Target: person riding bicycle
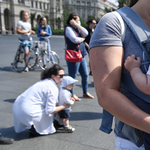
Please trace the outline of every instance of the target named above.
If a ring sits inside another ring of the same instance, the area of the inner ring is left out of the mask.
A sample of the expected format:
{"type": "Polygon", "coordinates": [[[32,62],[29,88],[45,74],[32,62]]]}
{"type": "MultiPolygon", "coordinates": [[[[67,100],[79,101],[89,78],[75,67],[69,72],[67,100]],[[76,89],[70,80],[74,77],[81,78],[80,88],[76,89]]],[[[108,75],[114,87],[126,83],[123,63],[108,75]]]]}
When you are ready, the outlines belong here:
{"type": "MultiPolygon", "coordinates": [[[[28,20],[30,17],[28,13],[29,12],[24,11],[23,14],[23,20],[20,20],[17,24],[17,28],[16,30],[19,35],[20,33],[20,39],[24,44],[22,45],[24,50],[26,51],[24,52],[28,55],[24,58],[25,63],[27,64],[28,62],[27,58],[28,58],[30,48],[31,48],[32,43],[32,39],[31,34],[35,34],[36,33],[32,30],[31,29],[31,25],[28,21],[28,20]]],[[[28,72],[29,70],[28,65],[25,69],[25,72],[28,72]]]]}
{"type": "MultiPolygon", "coordinates": [[[[49,54],[50,60],[51,60],[53,64],[55,64],[54,61],[53,57],[50,53],[51,49],[50,40],[48,38],[50,36],[52,36],[52,33],[50,25],[47,25],[47,19],[45,17],[41,17],[38,22],[37,36],[39,37],[39,41],[47,41],[49,54]],[[47,37],[47,40],[45,40],[46,38],[47,37]]],[[[43,58],[43,65],[44,63],[43,68],[46,68],[46,64],[45,60],[46,62],[45,58],[43,58]]],[[[44,55],[42,56],[44,57],[44,55]]]]}

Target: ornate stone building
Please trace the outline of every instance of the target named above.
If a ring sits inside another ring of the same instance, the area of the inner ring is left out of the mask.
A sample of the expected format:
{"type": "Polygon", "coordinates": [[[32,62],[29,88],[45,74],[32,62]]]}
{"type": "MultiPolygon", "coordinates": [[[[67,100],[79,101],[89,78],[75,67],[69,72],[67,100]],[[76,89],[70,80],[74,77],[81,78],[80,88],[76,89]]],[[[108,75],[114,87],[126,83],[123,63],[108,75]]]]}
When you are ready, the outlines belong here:
{"type": "Polygon", "coordinates": [[[111,4],[106,0],[0,0],[0,31],[9,32],[12,30],[15,31],[16,29],[17,23],[20,19],[21,21],[23,11],[27,11],[30,15],[30,21],[32,25],[32,27],[37,27],[37,22],[40,16],[46,16],[48,20],[48,23],[51,25],[52,29],[63,29],[63,6],[67,4],[67,5],[71,6],[72,10],[73,11],[79,14],[81,18],[85,21],[87,21],[89,15],[90,16],[95,16],[95,18],[99,18],[105,13],[104,11],[105,7],[113,9],[117,9],[117,7],[111,4]]]}
{"type": "Polygon", "coordinates": [[[58,24],[61,24],[62,20],[62,0],[0,0],[0,30],[7,31],[15,30],[16,28],[17,22],[22,19],[22,15],[23,11],[27,11],[30,15],[31,17],[29,21],[31,22],[32,26],[33,27],[37,27],[37,22],[40,16],[47,16],[48,20],[49,18],[49,23],[50,23],[53,29],[61,28],[62,27],[58,24]]]}
{"type": "Polygon", "coordinates": [[[93,16],[97,19],[99,20],[103,14],[104,15],[106,13],[105,10],[105,8],[113,10],[117,9],[117,6],[116,6],[108,1],[106,0],[63,0],[63,6],[68,5],[72,8],[72,11],[76,13],[86,22],[88,20],[88,16],[93,16]]]}

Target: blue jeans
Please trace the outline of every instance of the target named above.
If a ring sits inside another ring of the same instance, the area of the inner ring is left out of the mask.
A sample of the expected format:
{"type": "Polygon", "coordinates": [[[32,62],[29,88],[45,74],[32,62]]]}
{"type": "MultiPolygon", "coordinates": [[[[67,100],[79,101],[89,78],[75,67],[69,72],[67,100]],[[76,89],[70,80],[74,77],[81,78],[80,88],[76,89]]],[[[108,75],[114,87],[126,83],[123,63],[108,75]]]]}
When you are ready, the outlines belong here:
{"type": "MultiPolygon", "coordinates": [[[[49,54],[49,58],[52,62],[52,64],[55,64],[54,58],[53,57],[51,53],[50,54],[51,48],[50,41],[48,39],[47,44],[48,44],[47,47],[49,54]]],[[[46,59],[43,53],[42,52],[43,60],[43,64],[47,65],[46,64],[46,59]]],[[[43,41],[42,39],[41,41],[43,41]]]]}
{"type": "MultiPolygon", "coordinates": [[[[82,79],[81,81],[82,83],[83,94],[86,94],[88,91],[88,72],[86,60],[84,57],[81,62],[72,63],[67,61],[66,60],[68,68],[68,72],[69,76],[70,76],[75,79],[77,75],[78,71],[79,71],[80,74],[82,79]]],[[[71,93],[74,94],[74,89],[73,90],[72,88],[71,93]]]]}

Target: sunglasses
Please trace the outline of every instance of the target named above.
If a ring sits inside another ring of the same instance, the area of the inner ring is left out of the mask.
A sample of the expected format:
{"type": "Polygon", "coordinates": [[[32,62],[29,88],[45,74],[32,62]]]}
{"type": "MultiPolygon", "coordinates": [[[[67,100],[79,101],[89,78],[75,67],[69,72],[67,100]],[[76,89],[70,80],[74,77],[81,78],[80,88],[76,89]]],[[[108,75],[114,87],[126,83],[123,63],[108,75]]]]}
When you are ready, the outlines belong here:
{"type": "Polygon", "coordinates": [[[66,75],[64,74],[59,74],[61,75],[56,75],[59,76],[61,78],[62,78],[66,75]]]}
{"type": "Polygon", "coordinates": [[[91,22],[93,23],[91,24],[97,24],[95,23],[91,22]]]}

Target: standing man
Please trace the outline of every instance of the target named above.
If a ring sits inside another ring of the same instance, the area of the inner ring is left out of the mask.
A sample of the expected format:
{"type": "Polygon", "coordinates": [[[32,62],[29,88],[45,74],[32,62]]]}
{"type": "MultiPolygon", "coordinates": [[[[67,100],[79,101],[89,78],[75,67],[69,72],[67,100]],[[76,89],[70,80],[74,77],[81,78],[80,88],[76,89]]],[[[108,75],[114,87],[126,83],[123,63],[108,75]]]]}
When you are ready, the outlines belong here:
{"type": "MultiPolygon", "coordinates": [[[[88,36],[86,36],[85,40],[84,43],[85,41],[85,46],[88,53],[89,55],[89,45],[91,37],[95,29],[96,25],[96,20],[94,19],[89,19],[87,23],[88,25],[88,27],[86,28],[88,32],[88,36]]],[[[92,67],[90,67],[90,71],[89,75],[92,75],[91,68],[92,67]]],[[[90,66],[90,62],[89,61],[89,66],[90,66]]]]}
{"type": "MultiPolygon", "coordinates": [[[[32,39],[31,34],[35,34],[36,33],[32,30],[31,29],[31,25],[28,21],[29,17],[30,17],[28,13],[29,12],[24,11],[23,16],[23,20],[20,20],[17,24],[17,28],[16,30],[19,35],[20,33],[20,40],[24,42],[25,44],[23,45],[23,49],[24,49],[27,55],[29,55],[29,51],[31,47],[32,43],[32,39]],[[28,44],[31,46],[26,45],[28,44]]],[[[26,65],[28,61],[27,58],[28,58],[27,56],[24,58],[26,65]]],[[[25,69],[25,72],[28,72],[29,70],[29,69],[27,66],[25,69]]]]}

